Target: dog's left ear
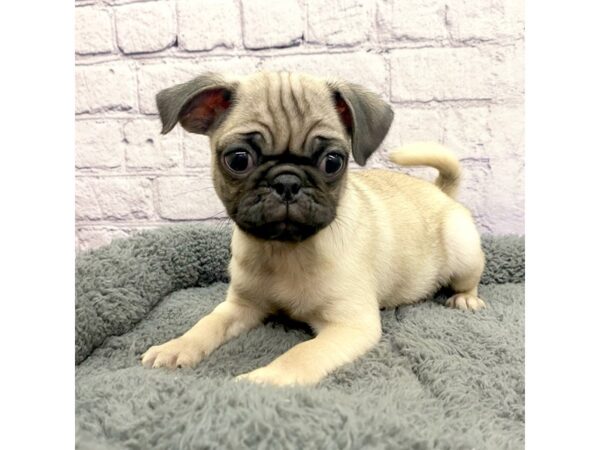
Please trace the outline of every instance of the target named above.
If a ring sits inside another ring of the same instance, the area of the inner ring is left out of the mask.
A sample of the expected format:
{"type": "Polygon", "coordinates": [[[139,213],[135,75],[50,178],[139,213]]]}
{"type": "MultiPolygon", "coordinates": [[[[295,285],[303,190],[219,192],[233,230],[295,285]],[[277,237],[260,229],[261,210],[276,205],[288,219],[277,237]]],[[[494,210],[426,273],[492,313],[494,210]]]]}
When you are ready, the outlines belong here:
{"type": "Polygon", "coordinates": [[[330,83],[333,94],[334,105],[341,121],[351,136],[352,152],[355,160],[359,165],[364,166],[371,155],[379,146],[389,131],[394,115],[393,111],[389,104],[382,100],[375,94],[357,85],[350,83],[330,83]]]}

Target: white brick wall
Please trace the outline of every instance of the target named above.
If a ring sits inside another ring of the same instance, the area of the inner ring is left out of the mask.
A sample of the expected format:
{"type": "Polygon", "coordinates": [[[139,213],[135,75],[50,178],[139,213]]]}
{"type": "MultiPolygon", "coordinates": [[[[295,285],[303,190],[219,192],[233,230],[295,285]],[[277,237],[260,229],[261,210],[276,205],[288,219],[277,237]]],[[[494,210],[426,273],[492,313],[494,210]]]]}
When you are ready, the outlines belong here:
{"type": "MultiPolygon", "coordinates": [[[[140,230],[175,222],[213,220],[224,217],[224,211],[211,186],[208,138],[182,132],[179,128],[162,137],[153,96],[160,90],[208,70],[247,73],[263,69],[297,70],[324,76],[339,76],[373,89],[391,103],[397,115],[389,135],[367,166],[394,168],[387,159],[387,153],[397,146],[417,140],[438,140],[456,151],[465,167],[460,199],[473,211],[481,232],[524,234],[523,131],[523,3],[516,0],[265,0],[84,0],[76,2],[76,200],[77,244],[80,249],[93,248],[140,230]]],[[[413,169],[409,172],[432,179],[434,171],[413,169]]]]}

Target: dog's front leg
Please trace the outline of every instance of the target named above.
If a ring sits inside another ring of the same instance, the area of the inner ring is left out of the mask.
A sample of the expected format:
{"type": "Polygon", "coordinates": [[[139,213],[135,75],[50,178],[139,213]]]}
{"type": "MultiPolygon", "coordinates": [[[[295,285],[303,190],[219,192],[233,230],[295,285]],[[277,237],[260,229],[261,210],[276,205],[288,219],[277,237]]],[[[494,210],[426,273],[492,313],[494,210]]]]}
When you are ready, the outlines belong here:
{"type": "Polygon", "coordinates": [[[142,357],[142,364],[146,367],[156,368],[161,367],[173,368],[178,367],[194,367],[206,356],[218,347],[230,339],[259,325],[265,317],[267,313],[251,302],[244,301],[235,294],[230,287],[225,301],[220,304],[208,315],[204,317],[182,336],[160,345],[154,346],[147,350],[142,357]]]}
{"type": "Polygon", "coordinates": [[[280,386],[289,385],[314,385],[335,369],[354,360],[372,348],[378,341],[381,335],[381,325],[380,320],[378,316],[375,320],[363,322],[359,324],[340,324],[328,323],[319,327],[317,336],[311,340],[298,344],[268,365],[237,377],[237,379],[280,386]]]}

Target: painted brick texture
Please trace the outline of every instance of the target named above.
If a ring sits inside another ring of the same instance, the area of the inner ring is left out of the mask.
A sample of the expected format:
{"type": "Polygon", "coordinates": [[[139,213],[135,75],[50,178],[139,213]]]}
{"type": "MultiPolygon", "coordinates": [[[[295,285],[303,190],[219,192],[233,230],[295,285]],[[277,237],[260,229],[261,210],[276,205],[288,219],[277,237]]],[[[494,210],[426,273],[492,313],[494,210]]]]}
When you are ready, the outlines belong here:
{"type": "Polygon", "coordinates": [[[432,169],[404,169],[393,166],[386,155],[395,147],[419,140],[436,140],[452,148],[462,160],[464,177],[459,199],[472,210],[481,231],[495,234],[524,233],[523,83],[523,1],[516,0],[155,0],[80,0],[75,4],[76,148],[76,244],[79,249],[93,248],[143,229],[184,221],[212,221],[224,219],[224,209],[211,187],[209,139],[186,133],[178,127],[170,134],[162,137],[154,97],[159,90],[209,70],[243,74],[261,70],[288,70],[339,77],[367,86],[392,104],[396,114],[390,133],[366,167],[384,167],[434,179],[432,169]]]}

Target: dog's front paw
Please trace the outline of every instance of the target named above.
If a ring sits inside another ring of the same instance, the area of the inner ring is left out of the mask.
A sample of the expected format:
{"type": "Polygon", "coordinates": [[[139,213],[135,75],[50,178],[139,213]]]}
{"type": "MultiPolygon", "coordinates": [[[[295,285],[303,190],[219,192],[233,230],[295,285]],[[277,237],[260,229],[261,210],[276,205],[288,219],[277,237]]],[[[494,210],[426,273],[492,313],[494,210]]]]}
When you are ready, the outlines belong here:
{"type": "Polygon", "coordinates": [[[180,368],[195,367],[205,355],[202,349],[198,342],[184,337],[179,337],[163,344],[151,347],[142,356],[142,363],[144,367],[151,368],[180,368]]]}
{"type": "Polygon", "coordinates": [[[458,293],[448,299],[445,304],[446,306],[458,309],[468,311],[466,310],[476,311],[480,309],[487,307],[486,306],[482,299],[472,294],[458,293]]]}
{"type": "Polygon", "coordinates": [[[291,371],[286,371],[273,366],[266,366],[250,372],[237,376],[235,381],[247,381],[258,384],[265,384],[277,386],[306,385],[312,385],[320,380],[311,377],[291,371]]]}

